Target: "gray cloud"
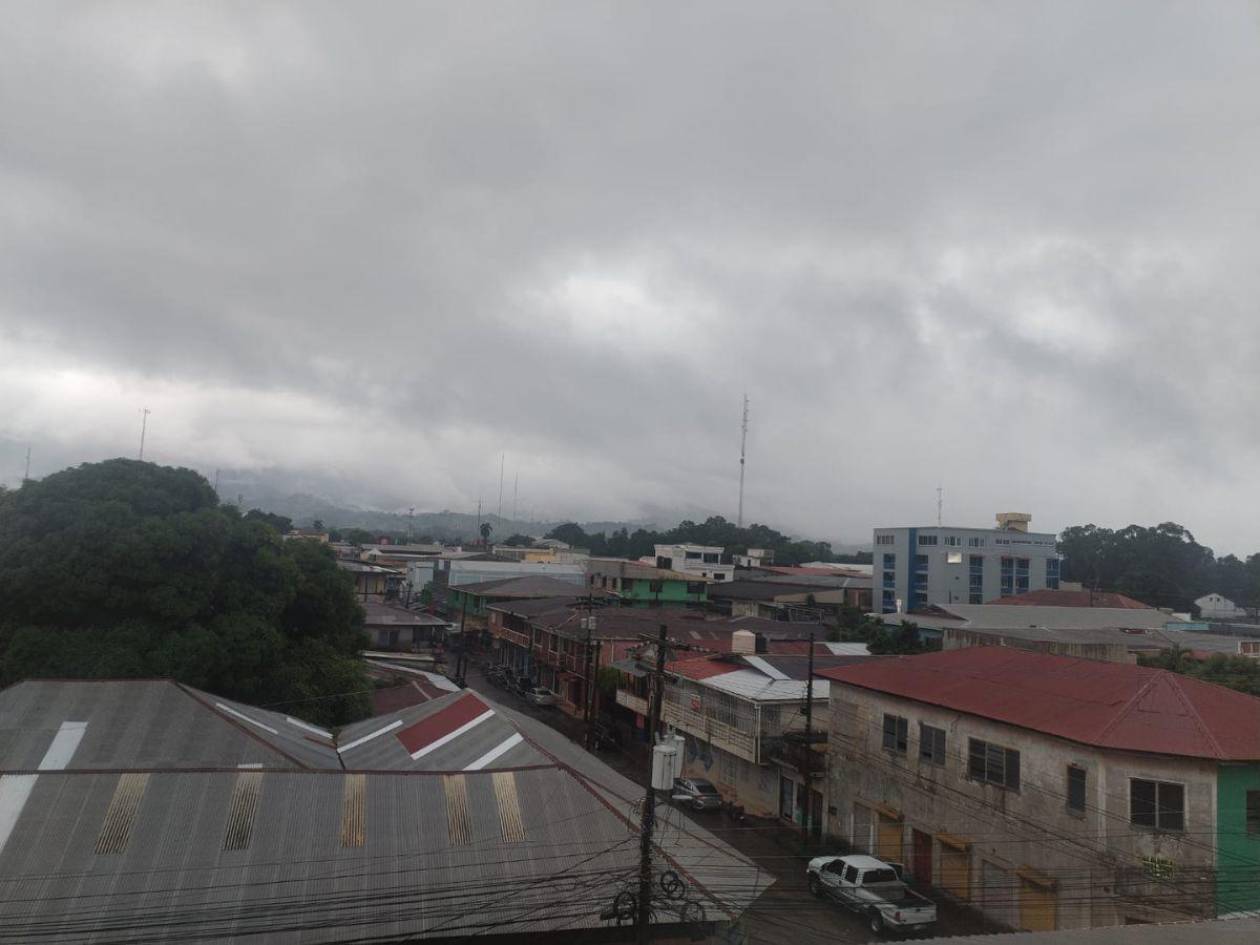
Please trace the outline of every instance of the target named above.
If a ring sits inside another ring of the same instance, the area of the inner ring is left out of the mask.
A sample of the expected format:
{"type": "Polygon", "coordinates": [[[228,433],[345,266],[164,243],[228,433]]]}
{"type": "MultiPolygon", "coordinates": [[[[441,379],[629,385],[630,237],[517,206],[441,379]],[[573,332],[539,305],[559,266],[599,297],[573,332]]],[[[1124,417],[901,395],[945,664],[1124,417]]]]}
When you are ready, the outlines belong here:
{"type": "Polygon", "coordinates": [[[977,524],[1001,507],[1029,509],[1039,526],[1179,519],[1220,550],[1254,551],[1257,514],[1246,487],[1256,456],[1256,271],[1260,62],[1253,6],[1220,4],[1209,18],[1185,4],[518,4],[463,8],[442,4],[38,4],[13,5],[0,44],[0,354],[0,435],[49,459],[130,451],[137,407],[153,406],[154,456],[200,466],[313,468],[420,507],[466,506],[497,492],[498,456],[505,450],[530,506],[551,514],[611,518],[650,506],[734,509],[740,394],[754,399],[747,509],[754,518],[819,537],[861,541],[872,525],[931,519],[942,482],[951,519],[977,524]]]}

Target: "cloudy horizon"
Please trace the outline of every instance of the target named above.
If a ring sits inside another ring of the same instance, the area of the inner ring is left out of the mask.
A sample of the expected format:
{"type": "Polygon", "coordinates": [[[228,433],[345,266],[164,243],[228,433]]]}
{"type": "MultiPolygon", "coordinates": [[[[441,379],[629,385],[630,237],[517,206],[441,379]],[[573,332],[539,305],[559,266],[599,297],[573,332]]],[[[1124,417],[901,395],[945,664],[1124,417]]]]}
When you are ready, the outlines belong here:
{"type": "Polygon", "coordinates": [[[868,543],[873,526],[935,522],[938,485],[949,524],[988,526],[997,510],[1031,511],[1034,529],[1178,521],[1220,554],[1260,551],[1250,472],[1260,461],[1252,404],[1260,393],[1257,294],[1260,15],[1242,0],[1203,7],[1178,3],[514,4],[482,8],[421,3],[11,4],[0,48],[0,422],[0,481],[18,482],[28,442],[35,476],[75,462],[137,452],[142,406],[150,409],[145,458],[202,469],[290,470],[338,481],[379,507],[468,510],[497,500],[502,455],[507,489],[540,517],[611,521],[676,507],[736,516],[741,397],[751,398],[745,518],[808,537],[868,543]]]}

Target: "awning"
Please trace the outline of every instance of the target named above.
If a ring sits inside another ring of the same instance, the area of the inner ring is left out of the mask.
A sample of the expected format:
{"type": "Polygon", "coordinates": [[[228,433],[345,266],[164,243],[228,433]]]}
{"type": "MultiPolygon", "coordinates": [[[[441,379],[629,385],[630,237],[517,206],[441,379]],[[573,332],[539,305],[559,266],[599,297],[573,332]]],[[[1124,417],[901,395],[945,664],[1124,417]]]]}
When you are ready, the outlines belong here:
{"type": "Polygon", "coordinates": [[[612,662],[611,667],[636,678],[641,678],[648,675],[648,671],[640,665],[638,661],[634,659],[623,659],[612,662]]]}
{"type": "Polygon", "coordinates": [[[938,833],[936,837],[939,842],[955,849],[964,851],[970,849],[971,841],[945,833],[938,833]]]}
{"type": "Polygon", "coordinates": [[[1015,871],[1016,875],[1029,883],[1045,889],[1051,890],[1056,889],[1057,883],[1056,879],[1029,866],[1020,866],[1015,871]]]}
{"type": "Polygon", "coordinates": [[[868,803],[868,806],[882,816],[888,819],[899,821],[903,819],[903,813],[887,805],[874,803],[868,803]]]}

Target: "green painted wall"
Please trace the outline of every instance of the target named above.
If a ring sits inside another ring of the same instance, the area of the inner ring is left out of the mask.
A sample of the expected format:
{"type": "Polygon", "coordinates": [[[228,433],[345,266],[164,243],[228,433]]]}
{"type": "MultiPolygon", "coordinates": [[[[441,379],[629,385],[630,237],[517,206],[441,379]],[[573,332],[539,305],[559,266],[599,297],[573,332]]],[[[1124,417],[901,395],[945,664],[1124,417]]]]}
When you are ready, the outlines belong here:
{"type": "Polygon", "coordinates": [[[674,604],[703,603],[707,601],[707,584],[700,594],[688,594],[686,589],[689,582],[681,580],[664,580],[659,594],[650,590],[652,582],[648,579],[635,579],[629,593],[623,590],[622,595],[623,603],[646,606],[659,598],[662,604],[674,604]]]}
{"type": "Polygon", "coordinates": [[[1248,791],[1260,791],[1260,765],[1253,764],[1219,765],[1217,780],[1217,884],[1216,907],[1218,916],[1245,910],[1260,909],[1260,833],[1248,834],[1246,820],[1246,795],[1248,791]]]}

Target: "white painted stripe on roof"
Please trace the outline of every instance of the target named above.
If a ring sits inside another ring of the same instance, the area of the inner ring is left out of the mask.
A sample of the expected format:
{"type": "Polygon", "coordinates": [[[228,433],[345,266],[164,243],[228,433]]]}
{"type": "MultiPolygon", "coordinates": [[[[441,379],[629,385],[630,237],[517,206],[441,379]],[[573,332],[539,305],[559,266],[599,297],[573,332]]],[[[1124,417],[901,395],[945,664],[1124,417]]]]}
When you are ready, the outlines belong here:
{"type": "Polygon", "coordinates": [[[523,736],[519,733],[515,733],[466,767],[466,771],[480,770],[488,765],[523,741],[523,736]]]}
{"type": "Polygon", "coordinates": [[[261,769],[264,767],[262,763],[243,763],[237,765],[237,769],[261,769]]]}
{"type": "Polygon", "coordinates": [[[400,719],[395,721],[384,727],[354,740],[346,745],[337,748],[338,753],[343,753],[402,726],[403,722],[400,719]]]}
{"type": "Polygon", "coordinates": [[[216,702],[215,707],[274,735],[279,735],[278,730],[253,719],[248,716],[221,703],[216,702]]]}
{"type": "Polygon", "coordinates": [[[779,680],[785,680],[791,677],[774,667],[762,658],[757,656],[744,656],[745,662],[757,669],[772,679],[779,680]]]}
{"type": "Polygon", "coordinates": [[[86,722],[67,721],[62,723],[39,765],[37,770],[62,770],[67,766],[83,737],[87,726],[86,722]]]}
{"type": "MultiPolygon", "coordinates": [[[[0,852],[4,848],[35,786],[38,774],[0,776],[0,852]]],[[[62,723],[37,767],[39,771],[62,770],[68,765],[83,737],[87,726],[86,722],[67,721],[62,723]]]]}
{"type": "Polygon", "coordinates": [[[459,737],[496,714],[492,708],[487,711],[416,751],[411,754],[411,759],[416,760],[459,737]]]}
{"type": "Polygon", "coordinates": [[[315,726],[294,718],[286,716],[285,719],[288,723],[306,731],[331,739],[332,735],[327,731],[315,726]]]}
{"type": "Polygon", "coordinates": [[[870,655],[868,645],[860,642],[826,642],[825,645],[831,654],[836,655],[870,655]]]}

